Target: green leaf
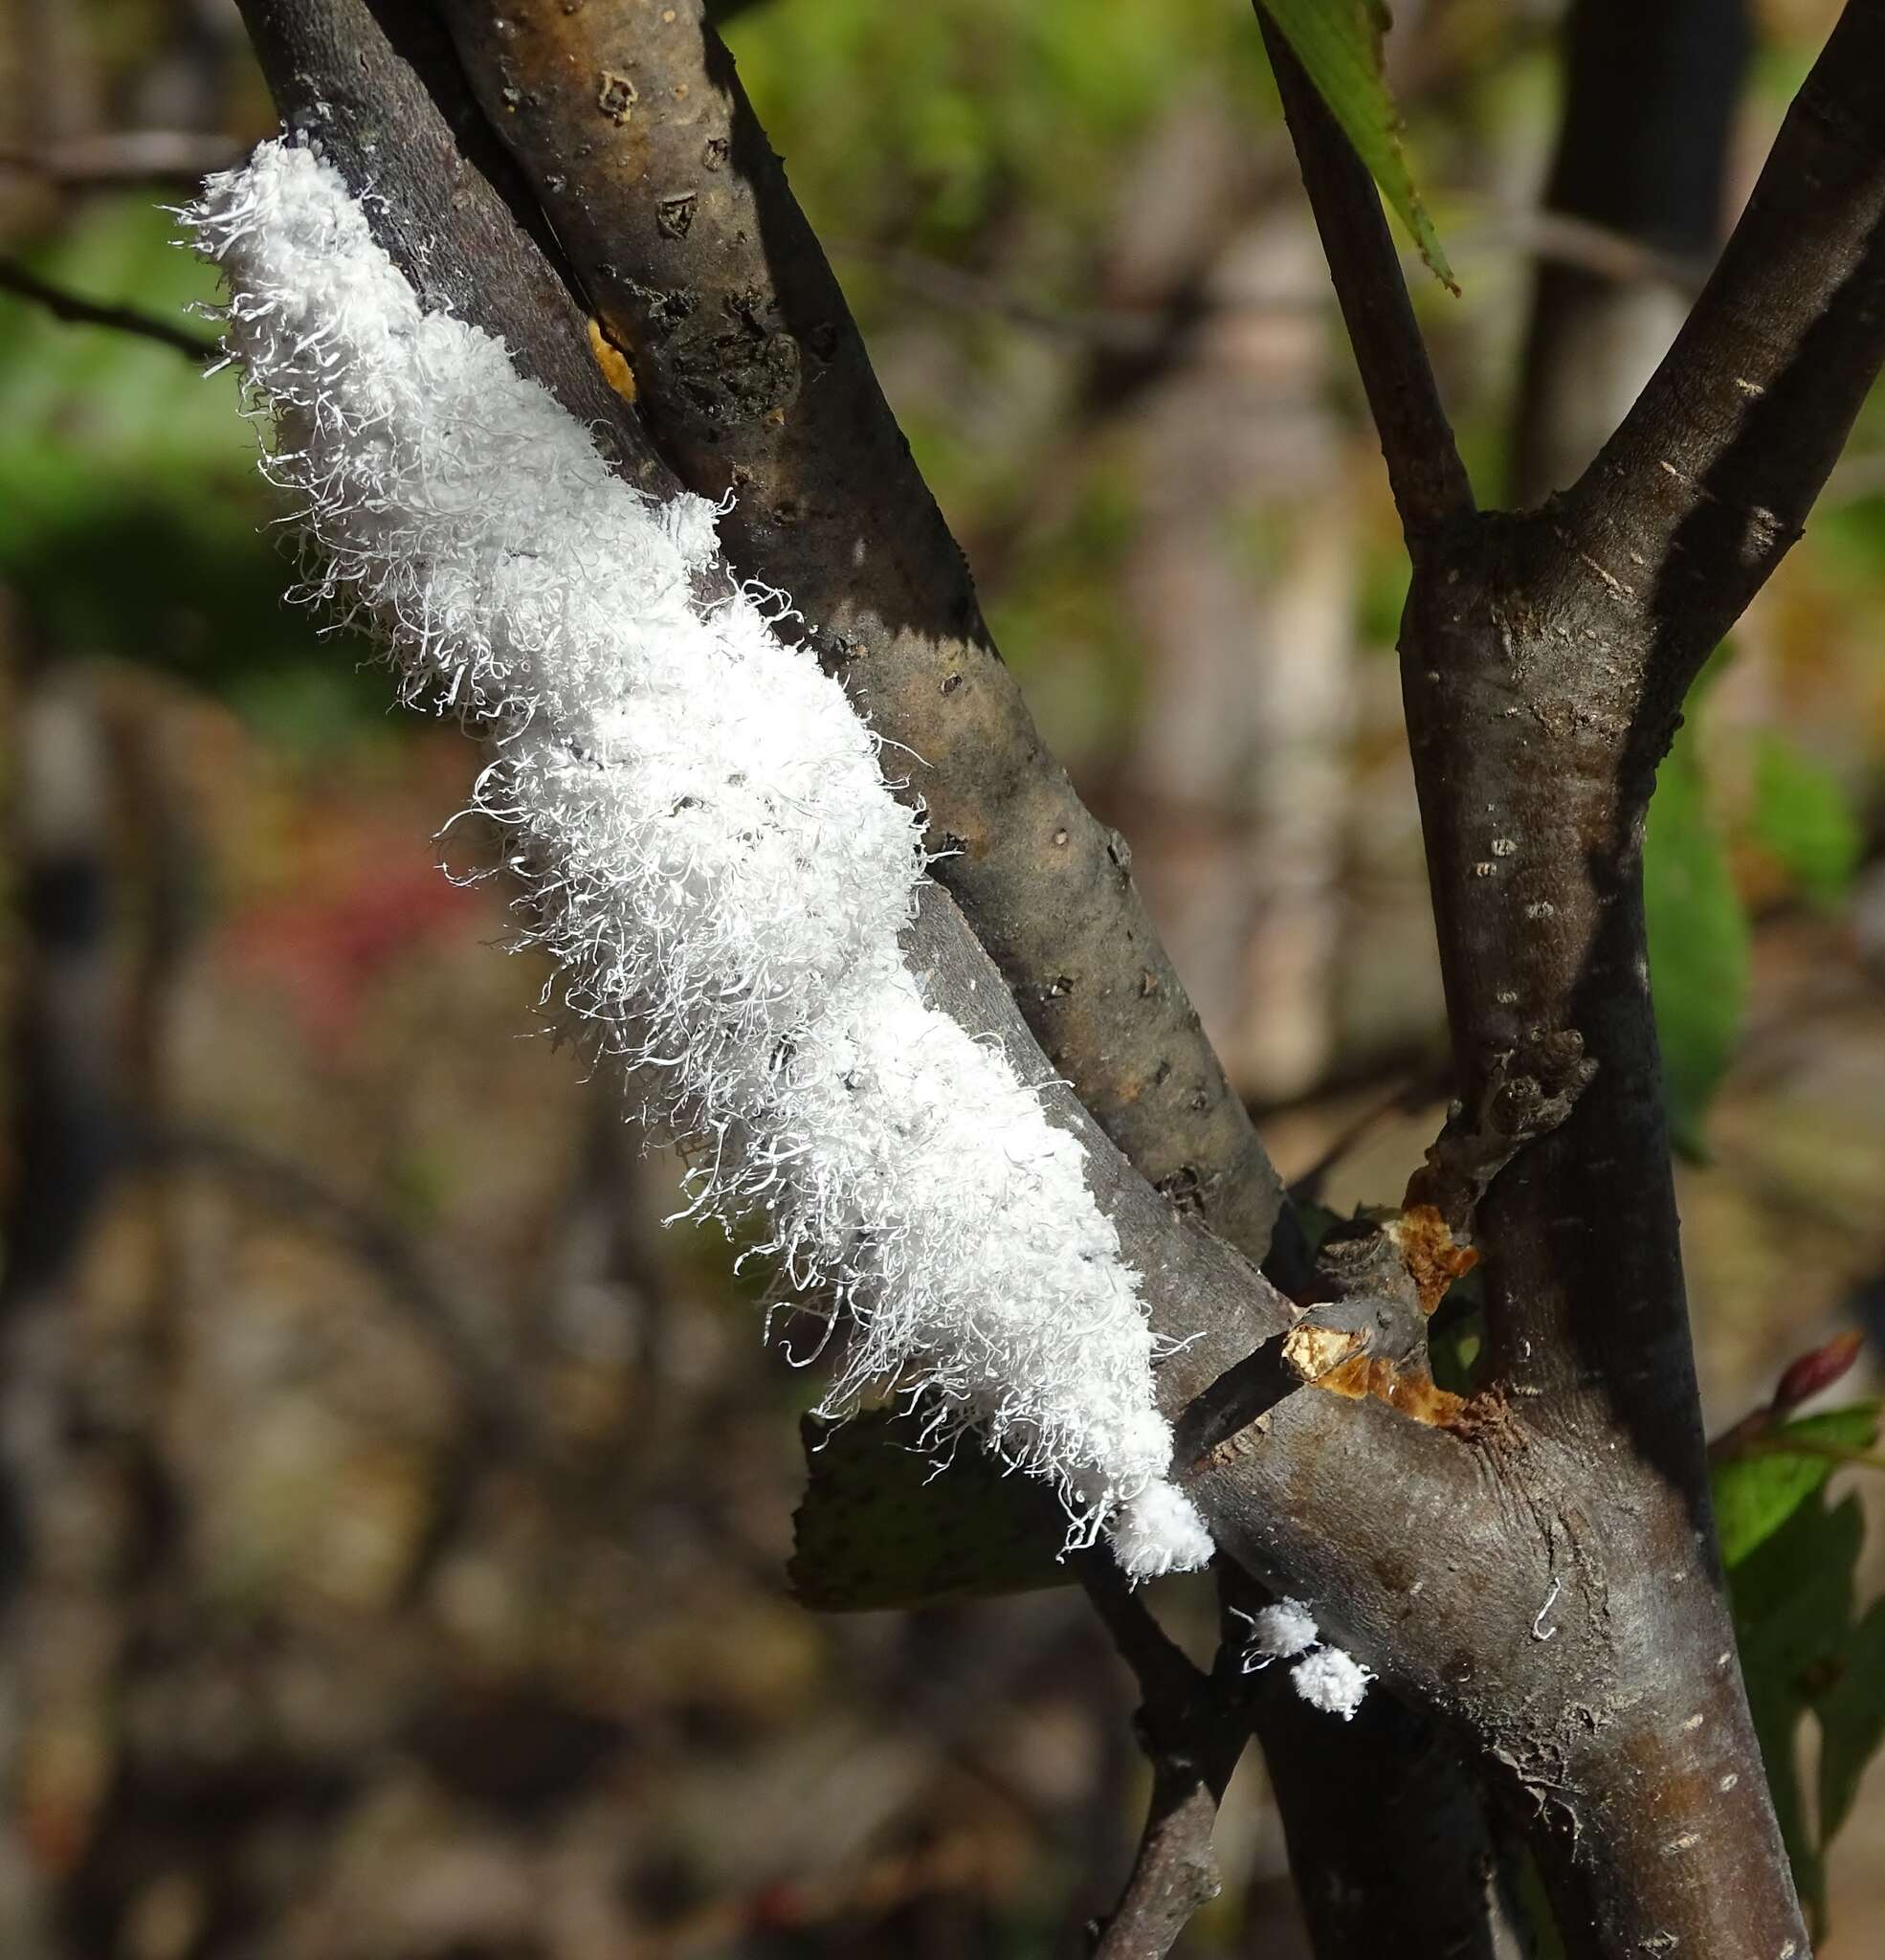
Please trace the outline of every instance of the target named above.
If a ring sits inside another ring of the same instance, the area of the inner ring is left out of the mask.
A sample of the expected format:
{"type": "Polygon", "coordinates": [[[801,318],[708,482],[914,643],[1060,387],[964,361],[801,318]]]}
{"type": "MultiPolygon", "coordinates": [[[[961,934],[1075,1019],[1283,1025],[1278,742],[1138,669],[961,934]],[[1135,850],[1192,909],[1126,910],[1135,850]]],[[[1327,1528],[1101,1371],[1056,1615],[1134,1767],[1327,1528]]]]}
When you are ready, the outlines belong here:
{"type": "Polygon", "coordinates": [[[1500,1861],[1519,1927],[1527,1937],[1520,1941],[1526,1960],[1566,1960],[1566,1949],[1537,1858],[1530,1846],[1520,1843],[1506,1852],[1500,1861]]]}
{"type": "Polygon", "coordinates": [[[1852,1629],[1838,1658],[1838,1681],[1815,1704],[1822,1739],[1819,1777],[1821,1847],[1828,1846],[1850,1815],[1865,1770],[1885,1744],[1885,1599],[1880,1599],[1852,1629]]]}
{"type": "Polygon", "coordinates": [[[798,1599],[815,1611],[839,1612],[916,1607],[946,1599],[1012,1593],[1072,1583],[1073,1573],[1058,1558],[1067,1522],[1051,1488],[1031,1477],[1009,1473],[965,1437],[946,1469],[937,1471],[934,1451],[920,1444],[916,1424],[906,1415],[877,1411],[834,1425],[808,1416],[801,1427],[809,1477],[794,1523],[795,1548],[787,1572],[798,1599]]]}
{"type": "Polygon", "coordinates": [[[1834,1658],[1844,1644],[1852,1618],[1854,1570],[1863,1536],[1863,1517],[1857,1499],[1850,1496],[1830,1508],[1822,1502],[1804,1505],[1732,1574],[1730,1589],[1743,1669],[1752,1689],[1757,1682],[1785,1685],[1806,1694],[1805,1679],[1814,1667],[1834,1658]]]}
{"type": "Polygon", "coordinates": [[[1878,1401],[1866,1401],[1774,1426],[1713,1467],[1713,1486],[1723,1562],[1732,1571],[1790,1519],[1800,1506],[1825,1484],[1839,1464],[1834,1451],[1865,1451],[1876,1443],[1882,1407],[1878,1401]],[[1811,1447],[1788,1450],[1789,1440],[1811,1447]]]}
{"type": "Polygon", "coordinates": [[[1381,42],[1389,15],[1382,0],[1260,0],[1382,191],[1416,242],[1425,262],[1452,292],[1459,291],[1433,227],[1415,188],[1403,151],[1401,119],[1384,79],[1381,42]]]}
{"type": "Polygon", "coordinates": [[[1766,1432],[1743,1449],[1714,1465],[1712,1481],[1718,1530],[1724,1564],[1732,1571],[1779,1530],[1806,1501],[1824,1486],[1838,1463],[1825,1449],[1869,1450],[1876,1440],[1881,1405],[1867,1402],[1792,1421],[1766,1432]],[[1784,1446],[1788,1438],[1819,1445],[1819,1450],[1790,1452],[1784,1446]]]}
{"type": "Polygon", "coordinates": [[[1650,958],[1672,1139],[1687,1155],[1703,1156],[1703,1125],[1707,1109],[1736,1053],[1748,993],[1751,930],[1730,872],[1727,850],[1709,811],[1691,728],[1685,725],[1660,769],[1646,834],[1644,879],[1650,958]]]}
{"type": "Polygon", "coordinates": [[[1796,1748],[1800,1718],[1827,1690],[1830,1665],[1848,1643],[1852,1614],[1853,1575],[1865,1530],[1858,1502],[1851,1497],[1830,1509],[1818,1497],[1803,1505],[1729,1576],[1743,1677],[1777,1814],[1801,1896],[1819,1934],[1825,1922],[1824,1838],[1814,1841],[1799,1786],[1796,1748]]]}
{"type": "Polygon", "coordinates": [[[1752,840],[1777,859],[1795,888],[1813,902],[1828,907],[1837,904],[1849,891],[1864,852],[1863,831],[1848,794],[1836,776],[1785,737],[1768,732],[1757,750],[1749,828],[1752,840]]]}
{"type": "Polygon", "coordinates": [[[1834,1464],[1822,1457],[1756,1453],[1732,1459],[1717,1468],[1714,1478],[1715,1508],[1723,1562],[1731,1570],[1763,1543],[1829,1479],[1834,1464]]]}

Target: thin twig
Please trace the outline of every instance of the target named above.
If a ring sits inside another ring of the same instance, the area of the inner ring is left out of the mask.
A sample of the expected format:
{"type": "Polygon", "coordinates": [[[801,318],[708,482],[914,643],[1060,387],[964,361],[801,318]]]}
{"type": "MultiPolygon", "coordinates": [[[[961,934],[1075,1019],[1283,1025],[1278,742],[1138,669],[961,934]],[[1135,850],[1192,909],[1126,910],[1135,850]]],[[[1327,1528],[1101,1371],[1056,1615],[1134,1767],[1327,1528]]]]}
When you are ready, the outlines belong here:
{"type": "MultiPolygon", "coordinates": [[[[907,296],[965,316],[1000,321],[1066,347],[1134,360],[1149,358],[1170,343],[1175,331],[1217,319],[1297,318],[1318,313],[1331,296],[1280,298],[1257,303],[1242,298],[1201,296],[1196,306],[1177,316],[1166,307],[1061,306],[1021,292],[1001,278],[954,265],[924,252],[854,238],[827,240],[832,257],[868,266],[907,296]]],[[[1707,280],[1707,263],[1656,249],[1627,234],[1568,213],[1534,206],[1476,201],[1470,189],[1441,190],[1442,197],[1467,214],[1448,238],[1453,256],[1512,255],[1573,268],[1620,283],[1654,281],[1693,298],[1707,280]]],[[[1418,252],[1400,254],[1404,278],[1418,278],[1426,273],[1418,252]]]]}
{"type": "Polygon", "coordinates": [[[223,134],[151,129],[104,132],[75,139],[37,152],[0,147],[0,170],[13,171],[70,189],[106,189],[145,184],[191,184],[209,172],[233,167],[240,159],[243,146],[223,134]]]}
{"type": "Polygon", "coordinates": [[[1412,311],[1399,259],[1371,176],[1260,3],[1256,11],[1343,319],[1379,434],[1397,507],[1411,549],[1445,523],[1472,512],[1475,501],[1412,311]]]}
{"type": "Polygon", "coordinates": [[[1179,1649],[1123,1578],[1107,1551],[1082,1554],[1076,1562],[1082,1584],[1141,1687],[1138,1736],[1153,1767],[1153,1787],[1147,1819],[1125,1889],[1112,1914],[1094,1930],[1093,1960],[1164,1960],[1195,1912],[1218,1893],[1220,1882],[1210,1841],[1220,1800],[1249,1736],[1249,1722],[1238,1706],[1233,1676],[1223,1669],[1208,1676],[1179,1649]]]}
{"type": "MultiPolygon", "coordinates": [[[[1507,250],[1541,262],[1571,267],[1618,283],[1658,282],[1691,298],[1700,293],[1708,275],[1708,263],[1696,257],[1658,249],[1620,230],[1573,213],[1543,206],[1494,206],[1449,234],[1449,252],[1457,257],[1487,249],[1507,250]]],[[[1403,256],[1405,270],[1417,274],[1422,268],[1417,253],[1403,256]]]]}
{"type": "Polygon", "coordinates": [[[1167,343],[1173,330],[1168,313],[1160,308],[1065,308],[1031,298],[1000,280],[957,267],[924,253],[860,240],[835,240],[830,246],[832,256],[868,266],[911,298],[962,314],[1001,320],[1061,345],[1134,360],[1146,358],[1167,343]]]}
{"type": "Polygon", "coordinates": [[[1331,1171],[1382,1127],[1396,1119],[1414,1116],[1432,1102],[1446,1098],[1451,1072],[1430,1067],[1403,1075],[1388,1094],[1371,1100],[1341,1127],[1314,1161],[1289,1184],[1291,1200],[1297,1205],[1320,1202],[1322,1188],[1331,1171]]]}
{"type": "Polygon", "coordinates": [[[11,259],[0,258],[0,289],[45,309],[62,322],[106,327],[158,343],[206,365],[221,358],[218,344],[133,308],[91,301],[45,281],[11,259]]]}

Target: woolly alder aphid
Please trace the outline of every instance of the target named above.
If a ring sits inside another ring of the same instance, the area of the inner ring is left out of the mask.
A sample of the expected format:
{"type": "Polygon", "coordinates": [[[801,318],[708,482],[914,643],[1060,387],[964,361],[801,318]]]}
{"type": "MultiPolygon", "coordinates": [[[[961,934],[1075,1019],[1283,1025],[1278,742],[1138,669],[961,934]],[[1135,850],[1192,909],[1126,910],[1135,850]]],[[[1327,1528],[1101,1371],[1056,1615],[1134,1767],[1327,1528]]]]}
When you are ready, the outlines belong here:
{"type": "Polygon", "coordinates": [[[1277,1661],[1288,1661],[1291,1684],[1300,1698],[1320,1710],[1350,1721],[1359,1708],[1374,1673],[1343,1651],[1322,1640],[1318,1623],[1303,1602],[1287,1596],[1251,1615],[1233,1607],[1231,1611],[1252,1628],[1251,1642],[1240,1662],[1244,1674],[1259,1671],[1277,1661]]]}
{"type": "Polygon", "coordinates": [[[751,591],[726,591],[713,507],[691,495],[659,503],[610,475],[583,429],[539,386],[517,375],[500,343],[445,313],[424,314],[334,169],[305,149],[271,142],[241,170],[212,178],[188,222],[230,283],[226,342],[278,430],[264,470],[296,497],[317,571],[310,593],[374,622],[398,666],[403,698],[453,708],[491,743],[474,802],[508,837],[505,860],[523,885],[520,944],[543,946],[558,965],[560,1001],[631,1071],[653,1121],[705,1143],[687,1171],[696,1212],[768,1223],[764,1248],[794,1284],[831,1287],[854,1332],[826,1408],[842,1414],[869,1382],[894,1379],[923,1401],[937,1440],[970,1426],[1007,1461],[1053,1482],[1068,1509],[1070,1547],[1106,1532],[1122,1567],[1137,1577],[1205,1564],[1212,1547],[1194,1507],[1166,1478],[1173,1438],[1151,1395],[1156,1342],[1116,1233],[1089,1192],[1079,1142],[1049,1122],[1003,1052],[928,1003],[898,949],[924,865],[917,823],[884,785],[875,737],[809,655],[783,643],[751,591]]]}

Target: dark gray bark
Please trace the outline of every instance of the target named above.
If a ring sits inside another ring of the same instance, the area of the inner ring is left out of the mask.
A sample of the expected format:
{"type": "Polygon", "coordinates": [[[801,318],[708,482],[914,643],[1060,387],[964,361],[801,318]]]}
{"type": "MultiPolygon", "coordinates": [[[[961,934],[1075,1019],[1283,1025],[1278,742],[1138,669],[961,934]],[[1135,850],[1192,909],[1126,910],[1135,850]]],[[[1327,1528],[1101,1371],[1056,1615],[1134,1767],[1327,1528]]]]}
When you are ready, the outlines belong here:
{"type": "Polygon", "coordinates": [[[256,0],[241,9],[284,126],[298,137],[318,142],[357,195],[370,189],[384,193],[370,205],[376,236],[428,306],[450,306],[504,340],[521,370],[544,384],[570,412],[590,426],[613,466],[644,488],[661,466],[639,420],[609,384],[589,346],[585,311],[578,305],[548,226],[456,75],[446,36],[419,4],[299,5],[291,0],[256,0]]]}
{"type": "Polygon", "coordinates": [[[1782,1851],[1764,1807],[1716,1567],[1663,1116],[1641,901],[1640,850],[1653,773],[1699,665],[1797,535],[1885,351],[1885,9],[1852,4],[1793,108],[1747,212],[1681,334],[1624,424],[1574,489],[1535,518],[1465,529],[1418,574],[1404,641],[1404,679],[1464,1101],[1576,1052],[1596,1071],[1572,1115],[1496,1182],[1480,1214],[1497,1369],[1537,1432],[1585,1446],[1584,1516],[1634,1518],[1637,1611],[1616,1611],[1617,1567],[1603,1581],[1621,1679],[1635,1679],[1660,1718],[1590,1736],[1573,1755],[1584,1800],[1540,1846],[1563,1919],[1645,1942],[1672,1935],[1707,1952],[1806,1950],[1782,1851]],[[1709,1792],[1707,1813],[1678,1830],[1629,1793],[1709,1792]],[[1713,1847],[1736,1847],[1741,1867],[1732,1882],[1706,1868],[1713,1847]],[[1608,1869],[1592,1852],[1609,1838],[1626,1856],[1608,1869]]]}
{"type": "Polygon", "coordinates": [[[1494,1862],[1477,1795],[1453,1740],[1390,1695],[1370,1693],[1347,1728],[1332,1773],[1327,1717],[1297,1697],[1280,1667],[1262,1676],[1252,1722],[1261,1741],[1313,1949],[1318,1955],[1435,1955],[1440,1960],[1491,1960],[1495,1951],[1490,1914],[1494,1862]],[[1353,1775],[1339,1773],[1344,1758],[1375,1764],[1379,1780],[1358,1811],[1353,1775]]]}
{"type": "MultiPolygon", "coordinates": [[[[934,766],[912,770],[937,835],[962,852],[936,868],[1017,997],[1030,1029],[1133,1168],[1253,1259],[1264,1258],[1280,1196],[1272,1170],[1137,900],[1124,841],[1093,822],[1040,743],[1020,695],[987,639],[961,552],[947,534],[879,390],[846,303],[718,38],[691,4],[660,22],[643,14],[448,0],[441,8],[478,97],[547,209],[614,339],[632,353],[643,412],[684,481],[707,495],[732,487],[740,499],[724,533],[738,568],[790,590],[841,679],[877,729],[934,766]]],[[[1357,1833],[1382,1840],[1396,1822],[1376,1801],[1393,1779],[1367,1729],[1325,1736],[1323,1784],[1342,1791],[1357,1833]]],[[[1398,376],[1384,406],[1405,405],[1409,436],[1394,453],[1424,457],[1415,435],[1445,428],[1434,396],[1398,376]]],[[[1456,458],[1429,486],[1435,504],[1465,490],[1456,458]]],[[[1483,1888],[1440,1918],[1482,1913],[1483,1888]]],[[[1314,1860],[1314,1834],[1297,1833],[1304,1861],[1314,1860]]],[[[1324,1944],[1328,1958],[1366,1949],[1324,1944]]]]}
{"type": "Polygon", "coordinates": [[[67,292],[9,258],[0,258],[0,291],[43,308],[55,318],[70,323],[96,325],[151,340],[199,362],[215,360],[219,348],[211,339],[126,306],[99,303],[67,292]]]}
{"type": "MultiPolygon", "coordinates": [[[[1416,571],[1403,636],[1404,683],[1463,1107],[1497,1155],[1515,1134],[1523,1144],[1478,1208],[1497,1375],[1523,1445],[1513,1480],[1549,1551],[1562,1713],[1550,1727],[1492,1716],[1493,1748],[1540,1803],[1536,1842],[1574,1951],[1803,1952],[1807,1943],[1762,1782],[1715,1558],[1668,1157],[1641,906],[1640,842],[1655,768],[1698,664],[1792,541],[1885,351],[1878,235],[1885,173],[1885,11],[1854,3],[1794,108],[1742,223],[1680,338],[1620,430],[1575,490],[1530,520],[1465,517],[1423,534],[1408,514],[1416,571]],[[1577,1680],[1594,1634],[1608,1679],[1577,1680]]],[[[1315,155],[1337,139],[1313,112],[1297,128],[1326,234],[1373,235],[1375,200],[1332,197],[1315,155]]],[[[1354,333],[1363,370],[1386,366],[1377,337],[1354,333]]],[[[1374,283],[1398,277],[1378,251],[1374,283]]]]}
{"type": "MultiPolygon", "coordinates": [[[[1644,957],[1637,854],[1654,768],[1694,669],[1795,534],[1885,348],[1885,0],[1853,0],[1685,335],[1625,425],[1571,495],[1527,520],[1475,515],[1424,363],[1373,192],[1284,56],[1278,62],[1306,176],[1391,467],[1416,568],[1403,642],[1408,700],[1463,1110],[1440,1157],[1471,1168],[1460,1204],[1486,1256],[1498,1386],[1464,1406],[1377,1376],[1292,1387],[1225,1422],[1182,1472],[1230,1558],[1307,1600],[1326,1629],[1468,1750],[1536,1845],[1574,1953],[1796,1956],[1807,1949],[1748,1724],[1712,1548],[1644,957]]],[[[1047,764],[974,617],[966,582],[906,461],[885,480],[767,457],[768,427],[826,431],[837,456],[890,457],[880,431],[817,415],[883,413],[867,370],[845,381],[849,329],[809,240],[764,233],[772,278],[808,248],[809,292],[749,327],[705,257],[621,290],[610,331],[629,344],[662,448],[691,449],[701,484],[734,481],[725,413],[751,443],[749,551],[768,544],[799,569],[754,558],[832,625],[866,635],[864,703],[886,732],[935,725],[926,794],[958,796],[985,850],[957,861],[951,882],[1005,968],[1070,981],[1020,990],[1046,1056],[949,896],[927,892],[908,945],[937,1001],[1004,1041],[1089,1151],[1092,1178],[1165,1331],[1193,1337],[1160,1372],[1160,1401],[1176,1417],[1231,1373],[1262,1374],[1297,1316],[1235,1248],[1132,1169],[1064,1079],[1104,1102],[1136,1161],[1214,1165],[1204,1212],[1255,1251],[1275,1210],[1265,1162],[1224,1123],[1209,1052],[1183,1017],[1149,1046],[1139,1022],[1080,1021],[1055,1004],[1109,998],[1055,936],[1086,924],[1069,905],[1108,906],[1094,955],[1115,987],[1132,903],[1124,869],[1070,812],[1047,764]],[[1171,1059],[1184,1035],[1196,1110],[1123,1066],[1171,1059]],[[704,293],[747,358],[687,340],[704,293]],[[736,413],[743,391],[772,389],[784,423],[736,413]],[[697,301],[664,336],[657,300],[679,292],[697,301]]],[[[570,406],[596,401],[586,315],[534,244],[530,191],[465,161],[487,148],[431,42],[427,91],[353,0],[247,0],[283,109],[387,201],[369,208],[396,257],[428,239],[427,296],[501,332],[570,406]]],[[[610,194],[656,240],[749,249],[760,208],[708,177],[784,187],[740,97],[725,94],[726,155],[707,151],[716,127],[659,118],[694,175],[630,170],[610,194]]],[[[638,482],[666,495],[675,480],[615,392],[607,392],[611,436],[638,482]]],[[[592,148],[566,161],[606,183],[619,108],[647,104],[603,83],[589,100],[592,148]]],[[[550,210],[585,281],[604,266],[578,238],[580,210],[550,210]]],[[[1178,1003],[1132,939],[1146,1001],[1178,1003]]],[[[409,9],[385,7],[402,50],[419,46],[409,9]]],[[[549,201],[555,159],[520,145],[549,201]]]]}
{"type": "Polygon", "coordinates": [[[939,880],[960,900],[1044,1048],[1134,1164],[1253,1258],[1264,1258],[1282,1207],[1280,1185],[1143,910],[1122,839],[1090,816],[1041,739],[983,619],[970,574],[884,400],[842,293],[698,0],[652,11],[449,0],[440,5],[477,96],[539,196],[611,338],[630,357],[647,424],[681,480],[704,496],[738,495],[721,533],[736,571],[788,590],[822,657],[879,733],[910,752],[908,796],[923,804],[939,880]]]}
{"type": "Polygon", "coordinates": [[[1153,1788],[1146,1823],[1126,1887],[1112,1913],[1093,1929],[1092,1960],[1164,1960],[1195,1912],[1218,1894],[1221,1885],[1211,1844],[1219,1803],[1242,1754],[1248,1731],[1243,1683],[1227,1644],[1209,1676],[1174,1644],[1103,1550],[1079,1555],[1079,1577],[1122,1658],[1135,1673],[1142,1698],[1134,1725],[1153,1768],[1153,1788]]]}

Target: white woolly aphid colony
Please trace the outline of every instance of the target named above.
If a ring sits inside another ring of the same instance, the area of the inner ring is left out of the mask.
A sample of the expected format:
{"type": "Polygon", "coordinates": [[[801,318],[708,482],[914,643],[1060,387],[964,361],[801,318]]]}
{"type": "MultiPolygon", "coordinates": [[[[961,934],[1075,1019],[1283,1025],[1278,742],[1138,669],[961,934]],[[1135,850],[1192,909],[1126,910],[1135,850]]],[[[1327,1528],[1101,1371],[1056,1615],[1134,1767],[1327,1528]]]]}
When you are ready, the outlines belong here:
{"type": "Polygon", "coordinates": [[[1287,1596],[1253,1615],[1237,1614],[1251,1625],[1252,1637],[1241,1665],[1246,1673],[1257,1671],[1276,1661],[1290,1661],[1290,1681],[1298,1696],[1319,1709],[1350,1721],[1361,1705],[1374,1673],[1344,1652],[1322,1640],[1318,1623],[1303,1602],[1287,1596]]]}
{"type": "Polygon", "coordinates": [[[675,1132],[712,1140],[696,1169],[698,1209],[730,1221],[763,1213],[787,1278],[833,1287],[855,1330],[829,1406],[843,1410],[867,1381],[893,1378],[922,1394],[939,1435],[971,1423],[1006,1460],[1054,1482],[1070,1511],[1070,1545],[1106,1530],[1122,1568],[1137,1577],[1202,1565],[1212,1548],[1198,1515],[1166,1476],[1173,1438],[1152,1399],[1153,1336],[1115,1232],[1087,1188],[1078,1142],[1050,1124],[1001,1051],[926,1003],[898,948],[924,862],[915,820],[884,785],[875,738],[810,657],[783,643],[748,593],[705,602],[723,583],[712,506],[692,496],[658,504],[609,473],[583,428],[480,330],[419,305],[334,169],[305,149],[267,143],[243,170],[211,178],[188,223],[229,281],[228,344],[279,431],[264,468],[296,497],[321,569],[315,593],[371,619],[399,663],[404,698],[464,714],[494,745],[474,800],[508,835],[526,930],[559,964],[561,995],[646,1082],[651,1112],[675,1132]]]}

